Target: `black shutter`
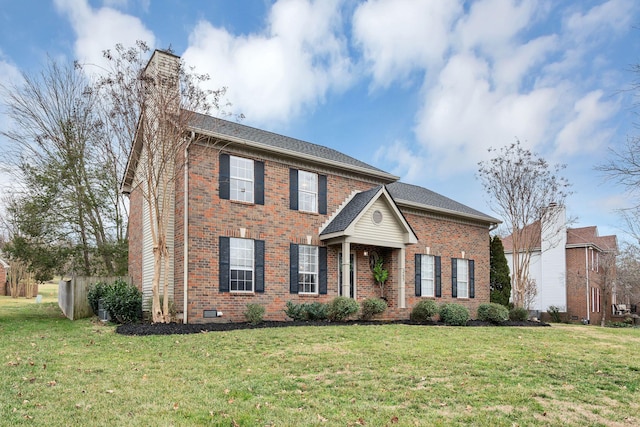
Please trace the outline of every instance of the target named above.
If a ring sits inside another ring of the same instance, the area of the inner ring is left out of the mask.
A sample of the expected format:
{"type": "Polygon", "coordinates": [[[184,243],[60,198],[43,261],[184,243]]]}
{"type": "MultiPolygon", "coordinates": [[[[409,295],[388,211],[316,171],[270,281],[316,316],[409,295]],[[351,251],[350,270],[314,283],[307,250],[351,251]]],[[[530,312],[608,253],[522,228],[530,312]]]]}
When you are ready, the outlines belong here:
{"type": "Polygon", "coordinates": [[[298,170],[294,169],[290,169],[290,210],[298,210],[298,170]]]}
{"type": "Polygon", "coordinates": [[[435,266],[434,264],[435,270],[435,297],[441,297],[442,295],[441,282],[441,257],[439,256],[435,256],[434,258],[435,266]]]}
{"type": "Polygon", "coordinates": [[[230,241],[229,237],[220,236],[219,239],[219,292],[229,292],[230,280],[230,241]]]}
{"type": "Polygon", "coordinates": [[[255,269],[254,273],[255,275],[255,292],[259,293],[263,293],[265,289],[265,285],[264,281],[265,275],[265,244],[264,240],[254,240],[254,257],[255,269]]]}
{"type": "Polygon", "coordinates": [[[474,260],[470,260],[468,261],[469,281],[469,297],[471,298],[475,298],[475,290],[474,269],[474,260]]]}
{"type": "Polygon", "coordinates": [[[230,199],[230,156],[227,154],[220,154],[219,159],[219,195],[220,199],[230,199]]]}
{"type": "Polygon", "coordinates": [[[254,203],[258,205],[264,205],[264,162],[258,161],[254,161],[254,203]]]}
{"type": "Polygon", "coordinates": [[[421,255],[419,254],[415,254],[415,296],[421,296],[421,255]]]}
{"type": "Polygon", "coordinates": [[[318,247],[319,253],[319,294],[327,294],[327,247],[318,247]]]}
{"type": "Polygon", "coordinates": [[[318,214],[327,214],[327,175],[318,175],[318,214]]]}
{"type": "Polygon", "coordinates": [[[290,293],[298,293],[298,245],[291,242],[290,247],[290,293]]]}
{"type": "Polygon", "coordinates": [[[457,298],[457,261],[456,257],[451,259],[452,265],[452,295],[453,298],[457,298]]]}

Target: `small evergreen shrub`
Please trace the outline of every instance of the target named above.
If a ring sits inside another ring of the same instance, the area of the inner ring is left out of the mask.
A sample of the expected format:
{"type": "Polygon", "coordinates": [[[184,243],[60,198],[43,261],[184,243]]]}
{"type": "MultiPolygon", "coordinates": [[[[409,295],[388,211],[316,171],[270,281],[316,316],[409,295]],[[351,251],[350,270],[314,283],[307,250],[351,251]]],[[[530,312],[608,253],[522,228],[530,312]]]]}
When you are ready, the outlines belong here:
{"type": "Polygon", "coordinates": [[[245,318],[251,325],[256,325],[262,322],[265,312],[265,307],[259,304],[251,303],[246,305],[246,309],[244,313],[245,318]]]}
{"type": "Polygon", "coordinates": [[[496,324],[503,323],[509,319],[509,310],[504,306],[500,304],[494,303],[484,303],[479,306],[477,314],[479,320],[483,321],[487,321],[496,324]]]}
{"type": "Polygon", "coordinates": [[[448,303],[442,305],[439,312],[441,319],[446,325],[455,326],[466,326],[469,319],[469,311],[466,307],[459,304],[453,303],[448,303]]]}
{"type": "Polygon", "coordinates": [[[99,300],[104,297],[108,285],[104,282],[98,282],[89,286],[87,296],[89,304],[94,314],[98,316],[99,300]]]}
{"type": "Polygon", "coordinates": [[[112,321],[120,323],[130,323],[142,319],[142,294],[137,287],[129,284],[123,280],[119,279],[110,285],[107,285],[103,299],[105,307],[111,317],[112,321]]]}
{"type": "Polygon", "coordinates": [[[560,323],[562,321],[559,307],[555,306],[549,306],[547,310],[548,314],[550,315],[551,321],[552,322],[556,323],[560,323]]]}
{"type": "Polygon", "coordinates": [[[327,320],[327,305],[319,302],[314,302],[312,303],[303,304],[305,313],[308,320],[327,320]]]}
{"type": "Polygon", "coordinates": [[[295,321],[320,320],[326,320],[328,316],[327,313],[328,305],[318,302],[297,304],[291,301],[287,301],[286,306],[284,310],[286,315],[295,321]]]}
{"type": "Polygon", "coordinates": [[[509,312],[509,319],[513,321],[524,321],[528,320],[529,316],[529,314],[528,310],[522,307],[513,307],[509,312]]]}
{"type": "Polygon", "coordinates": [[[388,308],[387,303],[383,300],[379,298],[369,298],[362,301],[361,314],[362,319],[366,320],[370,320],[375,316],[384,312],[388,308]]]}
{"type": "Polygon", "coordinates": [[[327,313],[329,321],[343,321],[350,317],[358,312],[359,306],[357,302],[353,299],[345,297],[339,296],[330,301],[328,305],[327,313]]]}
{"type": "Polygon", "coordinates": [[[431,300],[420,300],[414,307],[411,312],[410,317],[410,321],[421,323],[425,323],[432,320],[433,316],[438,315],[438,307],[435,301],[431,300]]]}
{"type": "Polygon", "coordinates": [[[616,322],[608,322],[606,323],[606,327],[615,328],[629,328],[633,327],[633,324],[623,321],[622,322],[618,321],[616,322]]]}

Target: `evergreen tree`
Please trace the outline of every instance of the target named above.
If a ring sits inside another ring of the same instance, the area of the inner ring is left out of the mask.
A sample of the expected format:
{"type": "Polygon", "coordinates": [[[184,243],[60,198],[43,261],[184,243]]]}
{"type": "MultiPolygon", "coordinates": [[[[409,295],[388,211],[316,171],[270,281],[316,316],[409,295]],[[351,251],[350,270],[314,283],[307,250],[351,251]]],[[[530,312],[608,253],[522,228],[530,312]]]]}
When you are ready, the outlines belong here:
{"type": "Polygon", "coordinates": [[[490,241],[490,302],[497,303],[505,306],[509,306],[509,299],[511,291],[510,270],[504,252],[504,248],[501,240],[496,234],[490,241]]]}

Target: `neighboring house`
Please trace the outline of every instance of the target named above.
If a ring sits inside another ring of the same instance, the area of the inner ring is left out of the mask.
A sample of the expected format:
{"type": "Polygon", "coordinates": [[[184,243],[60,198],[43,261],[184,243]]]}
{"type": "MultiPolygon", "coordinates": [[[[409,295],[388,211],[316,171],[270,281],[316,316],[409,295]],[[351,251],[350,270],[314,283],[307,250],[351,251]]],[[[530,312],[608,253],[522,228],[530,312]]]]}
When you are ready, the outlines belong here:
{"type": "MultiPolygon", "coordinates": [[[[174,264],[170,290],[179,317],[190,324],[218,320],[243,321],[247,303],[261,304],[266,307],[265,319],[285,320],[284,308],[287,301],[299,303],[327,302],[340,294],[358,300],[381,295],[370,268],[380,258],[390,275],[383,289],[390,308],[385,313],[386,319],[407,319],[414,304],[423,299],[464,304],[474,317],[479,304],[489,302],[489,233],[498,220],[424,188],[399,182],[396,176],[329,148],[208,116],[198,115],[191,128],[201,139],[188,147],[187,161],[178,177],[169,244],[174,264]]],[[[136,177],[142,141],[136,138],[123,184],[123,191],[130,194],[129,240],[129,273],[146,298],[150,297],[153,259],[147,212],[136,177]]],[[[178,59],[163,52],[155,51],[147,70],[161,69],[153,63],[178,59]]]]}
{"type": "Polygon", "coordinates": [[[9,264],[1,258],[0,260],[0,296],[5,296],[10,294],[8,283],[8,276],[9,264]]]}
{"type": "MultiPolygon", "coordinates": [[[[553,224],[543,227],[537,222],[527,227],[530,232],[537,233],[538,238],[532,253],[528,276],[536,282],[537,294],[530,308],[539,315],[548,311],[550,306],[555,306],[571,321],[585,321],[598,324],[602,318],[603,310],[608,309],[607,318],[613,313],[611,306],[605,308],[605,304],[617,304],[614,286],[615,280],[615,255],[617,251],[617,239],[616,235],[598,236],[597,227],[568,228],[566,224],[566,215],[564,207],[555,207],[559,213],[552,217],[553,224]],[[606,281],[612,294],[610,300],[605,301],[606,281]],[[614,261],[608,261],[612,256],[614,261]]],[[[513,248],[511,236],[507,236],[503,241],[506,257],[511,271],[513,271],[513,248]]]]}

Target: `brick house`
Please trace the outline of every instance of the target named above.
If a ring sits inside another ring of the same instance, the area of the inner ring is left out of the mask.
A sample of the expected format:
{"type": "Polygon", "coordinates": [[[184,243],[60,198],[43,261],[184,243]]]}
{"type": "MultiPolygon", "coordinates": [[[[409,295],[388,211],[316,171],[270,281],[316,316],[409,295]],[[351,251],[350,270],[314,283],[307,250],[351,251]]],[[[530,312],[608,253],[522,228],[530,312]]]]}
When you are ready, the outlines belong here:
{"type": "MultiPolygon", "coordinates": [[[[551,218],[555,223],[548,227],[541,227],[538,222],[528,227],[537,234],[538,239],[531,257],[529,277],[536,281],[537,295],[530,309],[545,317],[549,306],[557,306],[568,321],[584,321],[598,325],[602,319],[604,309],[609,309],[606,318],[610,318],[612,313],[611,306],[617,303],[615,289],[615,255],[617,251],[617,239],[615,235],[599,236],[596,226],[573,228],[567,227],[564,207],[557,207],[559,213],[551,218]]],[[[510,235],[503,240],[507,260],[512,271],[513,246],[510,235]]]]}
{"type": "MultiPolygon", "coordinates": [[[[340,294],[360,301],[382,294],[373,279],[372,266],[380,258],[390,275],[382,290],[390,308],[383,315],[388,319],[407,319],[412,307],[421,299],[429,298],[440,302],[458,302],[468,307],[473,318],[479,304],[489,302],[489,232],[499,220],[424,188],[399,182],[396,176],[329,148],[205,115],[196,115],[191,129],[198,141],[185,147],[186,159],[175,181],[174,215],[171,220],[168,246],[172,254],[170,290],[179,318],[188,323],[216,321],[243,321],[247,303],[261,304],[266,308],[265,319],[285,320],[285,302],[327,302],[340,294]]],[[[146,298],[150,296],[153,260],[146,204],[135,178],[142,141],[135,139],[122,189],[130,198],[129,241],[129,273],[146,298]]],[[[147,70],[167,69],[162,61],[178,61],[177,57],[156,50],[147,70]]]]}

